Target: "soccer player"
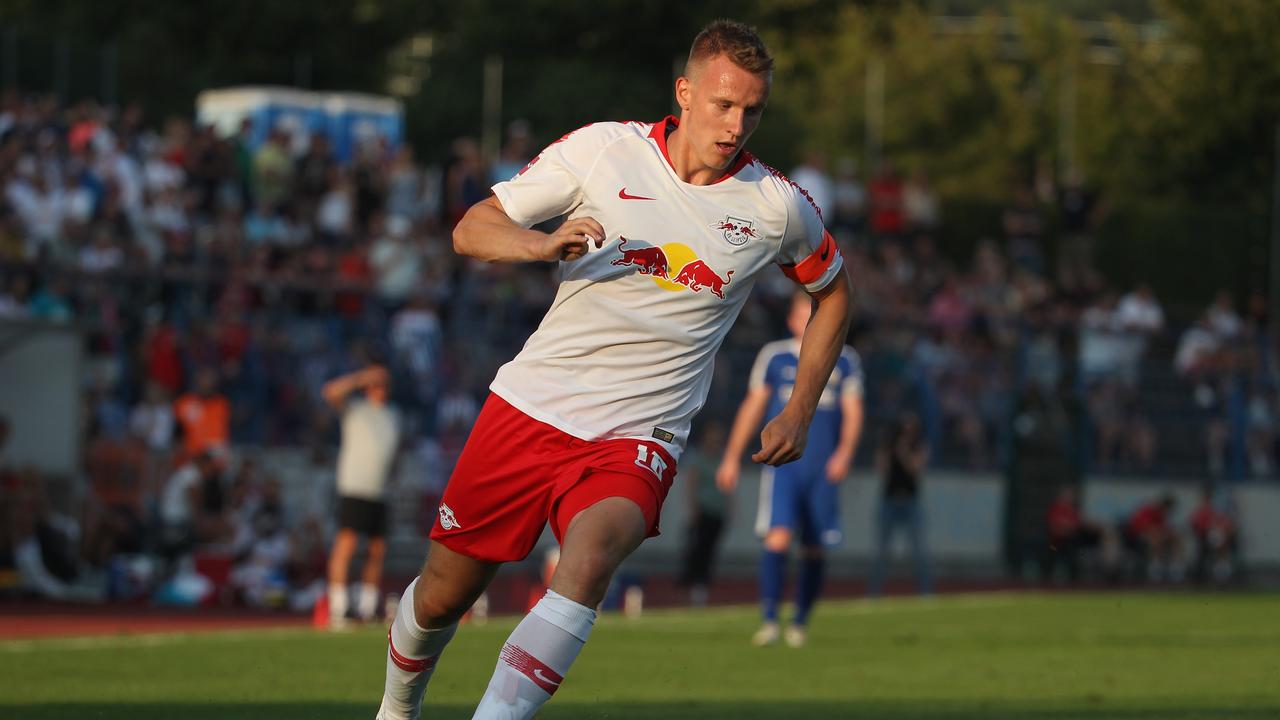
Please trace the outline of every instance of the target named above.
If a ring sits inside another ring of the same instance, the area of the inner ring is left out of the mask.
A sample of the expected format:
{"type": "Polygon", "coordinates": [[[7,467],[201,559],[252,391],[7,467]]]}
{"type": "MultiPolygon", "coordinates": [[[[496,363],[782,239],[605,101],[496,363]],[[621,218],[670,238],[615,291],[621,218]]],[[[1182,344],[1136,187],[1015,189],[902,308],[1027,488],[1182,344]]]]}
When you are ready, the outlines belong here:
{"type": "MultiPolygon", "coordinates": [[[[789,647],[805,645],[809,614],[820,593],[825,573],[825,549],[841,542],[838,487],[849,472],[861,431],[863,418],[863,373],[857,351],[845,346],[823,388],[809,430],[805,454],[795,462],[775,468],[762,468],[756,531],[763,539],[760,584],[763,624],[753,637],[754,645],[775,645],[782,635],[777,617],[785,583],[787,556],[793,537],[800,541],[801,565],[793,616],[784,636],[789,647]]],[[[767,344],[760,351],[751,371],[748,393],[739,407],[716,478],[719,487],[729,493],[737,487],[742,453],[763,419],[771,421],[786,411],[797,389],[802,367],[800,357],[812,313],[812,299],[799,291],[793,298],[786,323],[793,337],[767,344]]]]}
{"type": "Polygon", "coordinates": [[[341,628],[346,625],[348,610],[348,573],[360,536],[367,538],[367,554],[363,567],[356,611],[359,618],[367,622],[373,620],[378,610],[383,562],[386,550],[386,488],[398,448],[400,435],[398,415],[389,403],[389,374],[385,367],[375,364],[325,383],[322,393],[327,402],[341,413],[341,442],[337,466],[338,512],[339,529],[335,537],[328,564],[328,592],[330,627],[341,628]],[[365,398],[351,398],[357,391],[363,391],[365,398]]]}
{"type": "Polygon", "coordinates": [[[493,196],[471,207],[453,232],[456,251],[489,262],[559,261],[561,283],[544,320],[516,357],[500,369],[442,499],[424,569],[406,590],[390,631],[385,690],[379,719],[416,718],[426,686],[460,618],[488,584],[501,563],[525,558],[548,522],[562,550],[549,590],[508,637],[474,718],[531,718],[559,687],[592,630],[598,606],[617,566],[648,536],[657,535],[660,509],[676,474],[676,462],[709,387],[714,355],[744,303],[757,274],[776,264],[818,301],[804,338],[792,399],[763,430],[755,461],[778,465],[801,457],[814,411],[847,332],[851,290],[836,246],[803,191],[742,148],[760,121],[770,90],[772,58],[752,28],[718,20],[699,32],[674,92],[681,114],[653,123],[596,123],[570,133],[544,150],[515,179],[494,185],[493,196]],[[561,215],[568,218],[550,235],[527,228],[561,215]]]}

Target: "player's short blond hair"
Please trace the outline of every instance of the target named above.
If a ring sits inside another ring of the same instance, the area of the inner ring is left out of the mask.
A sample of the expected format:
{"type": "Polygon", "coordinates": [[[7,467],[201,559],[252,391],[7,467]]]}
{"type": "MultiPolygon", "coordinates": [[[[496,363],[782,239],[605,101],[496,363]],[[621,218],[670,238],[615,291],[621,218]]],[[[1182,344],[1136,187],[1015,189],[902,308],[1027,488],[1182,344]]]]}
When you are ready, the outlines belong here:
{"type": "Polygon", "coordinates": [[[772,55],[754,28],[739,22],[725,19],[720,19],[711,22],[700,31],[693,41],[686,66],[686,73],[690,72],[696,65],[721,55],[725,55],[736,65],[752,73],[760,75],[771,75],[774,63],[772,55]]]}

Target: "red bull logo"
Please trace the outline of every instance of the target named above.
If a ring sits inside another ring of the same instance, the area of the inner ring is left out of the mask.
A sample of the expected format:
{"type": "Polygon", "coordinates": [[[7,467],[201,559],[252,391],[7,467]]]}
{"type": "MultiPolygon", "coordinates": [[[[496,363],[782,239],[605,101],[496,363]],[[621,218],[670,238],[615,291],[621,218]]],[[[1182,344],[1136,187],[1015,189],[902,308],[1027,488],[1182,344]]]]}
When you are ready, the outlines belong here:
{"type": "Polygon", "coordinates": [[[699,259],[685,265],[674,278],[674,282],[684,285],[694,292],[699,292],[704,286],[719,298],[724,299],[723,289],[725,285],[729,283],[734,271],[730,269],[723,279],[700,259],[699,259]]]}
{"type": "Polygon", "coordinates": [[[725,219],[711,224],[712,228],[723,232],[724,239],[733,245],[738,246],[745,244],[748,240],[760,238],[759,234],[754,229],[754,221],[733,216],[726,216],[725,219]]]}
{"type": "Polygon", "coordinates": [[[669,265],[665,254],[661,248],[652,246],[630,249],[626,249],[627,239],[621,236],[618,248],[622,253],[622,257],[612,261],[613,265],[618,266],[633,265],[637,266],[637,273],[644,275],[650,275],[661,278],[667,278],[669,265]]]}
{"type": "Polygon", "coordinates": [[[623,255],[612,260],[611,264],[617,266],[635,266],[637,274],[650,276],[659,287],[671,291],[691,291],[696,293],[706,289],[720,299],[725,299],[724,289],[730,282],[734,271],[730,270],[722,277],[715,271],[690,248],[682,243],[668,243],[661,246],[627,247],[627,238],[620,238],[618,249],[623,255]]]}

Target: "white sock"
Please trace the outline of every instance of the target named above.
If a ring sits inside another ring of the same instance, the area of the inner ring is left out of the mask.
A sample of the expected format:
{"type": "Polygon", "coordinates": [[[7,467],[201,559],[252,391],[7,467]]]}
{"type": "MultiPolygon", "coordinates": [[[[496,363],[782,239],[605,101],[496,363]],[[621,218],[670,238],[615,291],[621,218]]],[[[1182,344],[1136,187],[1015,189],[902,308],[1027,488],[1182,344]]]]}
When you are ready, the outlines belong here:
{"type": "Polygon", "coordinates": [[[363,620],[368,621],[374,619],[377,613],[378,604],[380,592],[378,587],[370,584],[361,584],[357,604],[357,614],[363,620]]]}
{"type": "Polygon", "coordinates": [[[501,652],[494,674],[472,720],[528,720],[548,700],[558,687],[587,640],[596,618],[594,610],[549,590],[511,634],[501,652]]]}
{"type": "Polygon", "coordinates": [[[329,583],[328,590],[329,614],[332,622],[340,622],[345,619],[349,609],[348,600],[349,597],[347,585],[343,584],[329,583]]]}
{"type": "Polygon", "coordinates": [[[457,622],[444,628],[429,630],[421,627],[414,616],[413,595],[418,579],[414,579],[404,591],[389,636],[384,694],[377,720],[416,720],[419,716],[423,696],[440,654],[457,630],[457,622]]]}

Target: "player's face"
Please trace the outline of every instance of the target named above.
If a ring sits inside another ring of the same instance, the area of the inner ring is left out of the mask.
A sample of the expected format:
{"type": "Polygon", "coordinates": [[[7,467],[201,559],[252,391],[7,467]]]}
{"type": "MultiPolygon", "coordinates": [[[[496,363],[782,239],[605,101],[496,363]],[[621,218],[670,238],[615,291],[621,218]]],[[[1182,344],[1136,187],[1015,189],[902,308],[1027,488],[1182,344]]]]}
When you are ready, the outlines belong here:
{"type": "Polygon", "coordinates": [[[690,145],[698,161],[707,168],[722,170],[730,165],[758,126],[768,99],[770,84],[768,76],[753,73],[736,65],[727,56],[721,55],[701,63],[687,76],[677,81],[677,99],[682,109],[681,129],[687,131],[690,145]]]}

